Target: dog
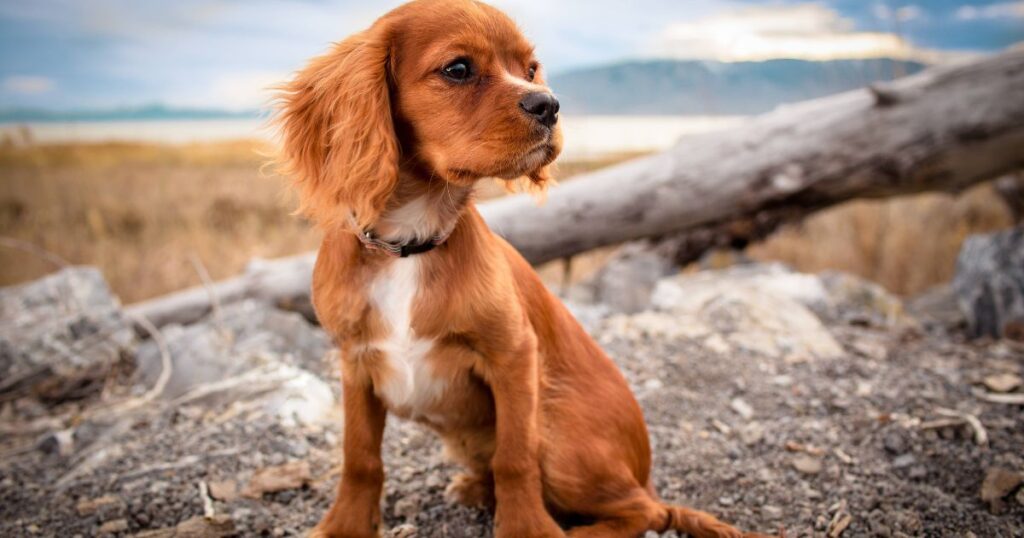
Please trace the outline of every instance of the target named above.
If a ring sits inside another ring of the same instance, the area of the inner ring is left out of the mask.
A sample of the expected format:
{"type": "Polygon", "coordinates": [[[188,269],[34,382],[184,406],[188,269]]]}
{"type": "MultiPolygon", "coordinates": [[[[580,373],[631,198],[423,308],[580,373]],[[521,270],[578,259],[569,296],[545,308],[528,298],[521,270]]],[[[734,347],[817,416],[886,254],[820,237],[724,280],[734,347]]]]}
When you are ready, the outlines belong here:
{"type": "Polygon", "coordinates": [[[568,536],[629,537],[672,528],[701,538],[749,536],[703,512],[660,502],[652,487],[650,446],[642,412],[621,373],[512,246],[490,231],[473,204],[473,186],[483,178],[518,179],[541,189],[550,181],[549,167],[560,152],[559,102],[546,85],[533,48],[509,17],[489,5],[469,0],[416,0],[397,8],[313,60],[280,90],[279,119],[282,171],[294,179],[302,212],[324,232],[313,275],[312,297],[318,320],[340,348],[345,422],[341,481],[334,503],[313,532],[316,536],[377,537],[381,526],[380,503],[384,473],[380,451],[387,413],[424,423],[441,437],[448,454],[466,469],[449,484],[445,495],[454,502],[494,509],[494,534],[499,537],[555,537],[567,535],[554,518],[572,517],[585,523],[567,531],[568,536]]]}

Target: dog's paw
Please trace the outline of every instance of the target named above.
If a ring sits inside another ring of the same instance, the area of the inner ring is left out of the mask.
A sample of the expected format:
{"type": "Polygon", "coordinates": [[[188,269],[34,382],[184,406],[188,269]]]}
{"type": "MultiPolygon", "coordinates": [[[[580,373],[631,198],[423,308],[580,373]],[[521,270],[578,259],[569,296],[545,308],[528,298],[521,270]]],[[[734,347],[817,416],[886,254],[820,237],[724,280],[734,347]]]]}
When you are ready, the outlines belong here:
{"type": "Polygon", "coordinates": [[[493,483],[489,480],[473,475],[460,473],[454,476],[451,482],[446,488],[445,497],[450,502],[476,508],[493,508],[495,503],[493,483]]]}

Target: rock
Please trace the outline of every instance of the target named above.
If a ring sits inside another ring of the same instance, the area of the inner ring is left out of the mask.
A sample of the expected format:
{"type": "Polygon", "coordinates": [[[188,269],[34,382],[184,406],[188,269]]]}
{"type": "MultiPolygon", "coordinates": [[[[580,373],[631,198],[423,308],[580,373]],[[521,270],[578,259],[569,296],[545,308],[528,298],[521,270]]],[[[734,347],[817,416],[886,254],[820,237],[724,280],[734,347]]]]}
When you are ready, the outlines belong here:
{"type": "Polygon", "coordinates": [[[1013,493],[1024,481],[1024,473],[1017,472],[999,467],[992,467],[987,470],[980,492],[981,499],[989,505],[990,512],[998,515],[1006,509],[1004,499],[1013,493]]]}
{"type": "Polygon", "coordinates": [[[236,535],[235,523],[230,516],[219,514],[208,518],[199,515],[183,521],[174,527],[146,531],[135,534],[133,538],[220,538],[236,535]]]}
{"type": "Polygon", "coordinates": [[[263,468],[256,472],[249,481],[243,493],[244,497],[259,498],[265,493],[270,493],[303,487],[312,481],[312,477],[309,463],[303,459],[276,466],[263,468]]]}
{"type": "Polygon", "coordinates": [[[37,448],[41,451],[47,454],[55,454],[66,457],[72,454],[74,450],[74,429],[69,428],[45,433],[37,440],[37,448]]]}
{"type": "Polygon", "coordinates": [[[388,538],[412,538],[417,536],[418,530],[416,526],[411,524],[406,523],[406,524],[399,525],[389,530],[385,536],[388,538]]]}
{"type": "Polygon", "coordinates": [[[402,518],[407,522],[414,522],[418,513],[420,512],[421,498],[419,494],[415,493],[410,493],[397,501],[394,506],[393,511],[394,515],[402,518]]]}
{"type": "Polygon", "coordinates": [[[739,349],[776,357],[799,355],[824,358],[842,356],[842,349],[818,318],[807,307],[783,293],[758,284],[759,280],[751,275],[757,266],[743,268],[676,276],[659,281],[651,302],[657,311],[673,316],[661,323],[669,331],[686,331],[694,337],[720,336],[730,349],[739,349]]]}
{"type": "Polygon", "coordinates": [[[858,354],[867,358],[872,359],[877,361],[884,360],[888,357],[888,350],[885,344],[875,339],[863,338],[859,338],[850,343],[853,350],[858,354]]]}
{"type": "Polygon", "coordinates": [[[807,455],[802,454],[795,457],[792,461],[792,466],[800,473],[808,475],[814,475],[819,473],[822,471],[823,465],[820,459],[807,455]]]}
{"type": "Polygon", "coordinates": [[[998,233],[971,236],[964,243],[958,256],[953,286],[958,298],[959,304],[968,321],[969,333],[975,337],[1002,337],[1008,325],[1024,322],[1024,225],[998,233]]]}
{"type": "Polygon", "coordinates": [[[783,515],[783,511],[780,507],[772,505],[762,505],[760,509],[762,516],[769,520],[774,521],[781,519],[783,515]]]}
{"type": "MultiPolygon", "coordinates": [[[[279,416],[286,425],[306,424],[321,425],[337,421],[335,402],[331,387],[313,373],[323,370],[323,358],[331,348],[327,337],[298,314],[275,310],[255,301],[244,301],[223,307],[219,320],[214,315],[188,327],[168,326],[163,331],[173,364],[171,376],[160,398],[173,401],[186,395],[189,402],[215,408],[246,402],[268,414],[279,416]]],[[[161,374],[161,355],[155,342],[150,341],[141,346],[137,355],[139,384],[151,386],[161,374]]]]}
{"type": "Polygon", "coordinates": [[[967,320],[959,306],[956,293],[951,285],[940,285],[927,290],[923,293],[912,298],[906,304],[907,310],[912,316],[922,322],[925,327],[934,327],[948,331],[960,329],[966,326],[967,320]]]}
{"type": "Polygon", "coordinates": [[[906,452],[906,441],[905,437],[902,433],[895,431],[890,431],[883,435],[883,445],[886,451],[895,455],[900,455],[906,452]]]}
{"type": "Polygon", "coordinates": [[[615,312],[626,313],[635,313],[646,309],[650,306],[652,292],[658,280],[671,273],[672,265],[670,260],[644,241],[626,244],[590,279],[575,286],[570,291],[569,297],[575,301],[604,304],[615,312]]]}
{"type": "Polygon", "coordinates": [[[212,498],[223,501],[228,502],[232,501],[238,498],[239,494],[237,484],[234,480],[216,480],[208,482],[209,493],[212,498]]]}
{"type": "Polygon", "coordinates": [[[126,519],[115,519],[107,522],[101,525],[98,530],[98,534],[114,534],[126,531],[130,528],[126,519]]]}
{"type": "Polygon", "coordinates": [[[983,378],[983,384],[991,391],[999,393],[1005,393],[1010,392],[1022,385],[1022,378],[1014,373],[1003,373],[990,375],[983,378]]]}
{"type": "Polygon", "coordinates": [[[839,320],[852,321],[863,320],[874,326],[888,326],[895,322],[912,325],[915,321],[907,314],[902,300],[891,294],[883,287],[875,283],[853,275],[836,271],[825,271],[818,276],[825,287],[830,301],[829,316],[839,320]]]}
{"type": "Polygon", "coordinates": [[[15,392],[32,393],[50,401],[80,398],[99,389],[111,368],[134,341],[134,331],[122,312],[119,302],[112,294],[98,269],[89,267],[71,267],[29,283],[0,289],[0,394],[15,392]]]}
{"type": "Polygon", "coordinates": [[[900,469],[908,467],[914,465],[916,462],[916,458],[911,454],[904,454],[897,457],[892,460],[892,467],[895,469],[900,469]]]}
{"type": "Polygon", "coordinates": [[[739,429],[739,434],[741,441],[747,446],[757,445],[764,437],[764,427],[756,422],[752,422],[739,429]]]}
{"type": "Polygon", "coordinates": [[[754,409],[742,399],[737,397],[732,399],[729,406],[739,415],[746,420],[750,420],[754,415],[754,409]]]}
{"type": "Polygon", "coordinates": [[[105,495],[101,497],[81,500],[76,505],[76,510],[80,516],[85,517],[94,515],[98,515],[100,521],[111,519],[110,514],[115,512],[119,515],[123,506],[120,498],[113,495],[105,495]]]}

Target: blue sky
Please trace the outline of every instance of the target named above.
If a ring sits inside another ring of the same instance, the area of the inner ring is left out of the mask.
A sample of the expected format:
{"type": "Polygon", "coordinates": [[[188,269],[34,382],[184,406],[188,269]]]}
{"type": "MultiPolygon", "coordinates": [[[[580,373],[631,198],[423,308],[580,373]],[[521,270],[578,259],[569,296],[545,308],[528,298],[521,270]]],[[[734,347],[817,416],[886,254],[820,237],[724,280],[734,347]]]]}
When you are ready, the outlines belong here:
{"type": "MultiPolygon", "coordinates": [[[[260,106],[268,97],[264,87],[283,79],[330,43],[370,24],[373,19],[400,1],[307,0],[301,1],[259,0],[0,0],[0,107],[38,107],[54,109],[103,108],[161,103],[176,106],[246,109],[260,106]]],[[[786,57],[812,58],[898,56],[939,61],[955,56],[998,50],[1024,40],[1024,1],[920,0],[823,0],[819,1],[695,0],[637,0],[628,4],[619,0],[497,0],[491,2],[511,14],[537,44],[540,57],[549,73],[633,58],[675,57],[734,61],[786,57]]]]}

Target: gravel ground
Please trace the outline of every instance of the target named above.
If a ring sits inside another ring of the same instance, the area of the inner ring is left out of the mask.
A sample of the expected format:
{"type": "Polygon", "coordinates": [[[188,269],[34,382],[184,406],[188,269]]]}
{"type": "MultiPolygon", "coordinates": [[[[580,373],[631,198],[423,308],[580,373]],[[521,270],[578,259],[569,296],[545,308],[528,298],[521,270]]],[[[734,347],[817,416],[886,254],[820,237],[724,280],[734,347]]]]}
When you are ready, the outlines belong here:
{"type": "MultiPolygon", "coordinates": [[[[990,507],[979,497],[983,481],[992,468],[1024,473],[1024,424],[1020,419],[1022,406],[983,402],[973,394],[987,375],[1024,373],[1024,352],[1018,344],[999,342],[965,343],[959,336],[907,326],[893,327],[854,317],[826,319],[826,325],[845,353],[827,359],[795,354],[772,356],[742,351],[719,354],[685,336],[653,336],[640,317],[619,317],[596,321],[590,330],[625,372],[644,409],[653,440],[656,486],[666,500],[700,507],[744,528],[772,532],[783,526],[788,536],[1024,536],[1024,492],[1009,486],[1006,501],[990,507]],[[988,443],[979,446],[973,428],[946,415],[952,412],[976,417],[984,427],[988,443]]],[[[72,416],[74,409],[40,410],[25,402],[7,402],[0,408],[6,439],[0,443],[0,536],[60,536],[129,535],[153,529],[165,529],[145,536],[175,536],[173,529],[200,528],[198,535],[293,536],[310,529],[330,503],[336,479],[338,428],[287,428],[271,417],[224,413],[222,408],[182,407],[174,411],[141,413],[119,422],[118,436],[90,423],[78,424],[75,452],[62,456],[52,434],[12,430],[13,416],[59,412],[72,416]],[[283,482],[244,494],[260,471],[278,473],[283,482]],[[190,520],[211,510],[216,518],[190,520]],[[89,431],[96,431],[97,442],[89,445],[89,431]],[[66,476],[78,464],[78,475],[66,476]]],[[[490,515],[444,503],[442,493],[455,468],[444,462],[431,434],[415,425],[392,420],[386,433],[384,517],[392,536],[490,536],[490,515]]],[[[325,364],[317,373],[325,378],[334,375],[325,364]]]]}

